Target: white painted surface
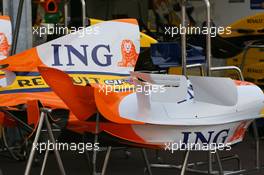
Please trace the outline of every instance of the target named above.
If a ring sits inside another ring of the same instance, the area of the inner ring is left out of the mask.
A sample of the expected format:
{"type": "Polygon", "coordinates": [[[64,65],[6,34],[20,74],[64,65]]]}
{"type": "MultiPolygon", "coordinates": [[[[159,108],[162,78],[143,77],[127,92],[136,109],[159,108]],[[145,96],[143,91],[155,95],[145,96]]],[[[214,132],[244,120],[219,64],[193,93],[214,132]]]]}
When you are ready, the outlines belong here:
{"type": "Polygon", "coordinates": [[[173,126],[151,125],[147,124],[143,125],[133,125],[133,129],[135,133],[147,142],[153,144],[159,144],[164,146],[165,144],[170,143],[174,144],[178,146],[184,142],[184,133],[189,133],[187,144],[196,143],[202,145],[201,139],[197,138],[196,133],[201,133],[206,140],[207,140],[209,144],[213,143],[233,144],[242,141],[243,137],[242,133],[237,133],[238,130],[244,129],[246,130],[249,125],[253,120],[249,120],[247,121],[242,121],[221,125],[199,126],[173,126]]]}
{"type": "MultiPolygon", "coordinates": [[[[195,77],[191,77],[190,79],[194,89],[194,99],[192,100],[186,98],[186,101],[180,102],[176,100],[173,103],[172,101],[166,102],[166,100],[152,100],[151,95],[145,95],[142,93],[134,93],[124,97],[120,103],[119,108],[120,116],[126,119],[143,122],[151,124],[164,125],[215,125],[252,119],[260,117],[260,112],[264,105],[264,95],[260,88],[254,85],[240,86],[235,86],[229,78],[195,77]],[[208,86],[215,89],[208,90],[207,85],[211,83],[212,86],[208,86]],[[199,82],[200,78],[209,80],[199,82]],[[196,84],[201,87],[196,89],[196,84]],[[202,92],[203,87],[206,89],[202,92]]],[[[177,92],[166,95],[177,96],[177,92]]]]}

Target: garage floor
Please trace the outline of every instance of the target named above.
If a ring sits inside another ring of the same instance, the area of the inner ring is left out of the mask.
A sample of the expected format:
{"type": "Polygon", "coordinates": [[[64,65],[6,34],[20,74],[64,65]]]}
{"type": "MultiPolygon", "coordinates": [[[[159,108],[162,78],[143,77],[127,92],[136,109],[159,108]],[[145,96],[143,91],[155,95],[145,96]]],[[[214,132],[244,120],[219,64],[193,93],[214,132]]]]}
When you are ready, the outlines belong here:
{"type": "MultiPolygon", "coordinates": [[[[107,169],[107,174],[112,175],[137,175],[144,174],[144,162],[141,153],[139,149],[128,149],[131,153],[130,157],[126,157],[125,151],[121,150],[116,150],[112,152],[109,165],[107,169]]],[[[85,175],[89,174],[89,168],[87,160],[85,154],[81,154],[73,152],[68,151],[62,153],[62,156],[67,174],[72,175],[85,175]]],[[[219,156],[224,156],[236,153],[241,157],[242,165],[245,168],[249,168],[253,166],[255,161],[254,156],[254,139],[250,136],[248,134],[244,142],[233,147],[232,152],[221,152],[219,156]]],[[[19,175],[24,173],[25,167],[26,162],[18,162],[4,157],[0,157],[0,166],[2,170],[4,175],[19,175]]],[[[174,164],[181,163],[183,160],[184,152],[177,152],[173,154],[166,152],[159,152],[164,162],[174,164]]],[[[59,174],[53,153],[49,158],[47,168],[45,174],[51,175],[55,175],[59,174]]],[[[180,174],[180,171],[173,169],[161,169],[153,168],[153,175],[173,175],[180,174]]],[[[207,154],[206,152],[192,152],[190,160],[195,161],[195,160],[200,161],[206,160],[207,154]]],[[[226,169],[230,170],[234,169],[236,165],[234,161],[224,162],[223,167],[226,169]]],[[[151,150],[148,150],[148,154],[149,158],[152,163],[157,163],[157,160],[155,158],[155,151],[151,150]]],[[[263,156],[264,158],[264,141],[261,141],[260,149],[262,150],[260,157],[261,157],[262,165],[264,165],[263,156]]],[[[37,175],[40,171],[40,165],[35,164],[32,170],[32,174],[37,175]]],[[[99,155],[99,164],[102,164],[104,154],[102,151],[99,155]]],[[[251,174],[258,175],[264,174],[264,170],[261,172],[255,172],[251,174]]],[[[192,175],[195,173],[186,173],[192,175]]],[[[200,168],[206,168],[205,166],[200,168]]]]}

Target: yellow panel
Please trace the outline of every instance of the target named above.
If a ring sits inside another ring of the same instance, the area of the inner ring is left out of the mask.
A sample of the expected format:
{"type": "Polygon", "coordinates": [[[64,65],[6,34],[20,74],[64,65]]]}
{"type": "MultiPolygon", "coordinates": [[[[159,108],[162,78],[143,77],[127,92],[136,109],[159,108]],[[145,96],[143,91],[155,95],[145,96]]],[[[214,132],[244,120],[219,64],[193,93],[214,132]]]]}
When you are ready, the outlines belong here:
{"type": "Polygon", "coordinates": [[[169,72],[169,74],[180,75],[182,74],[182,68],[180,67],[173,67],[169,68],[168,74],[169,72]]]}
{"type": "Polygon", "coordinates": [[[227,34],[227,33],[221,35],[221,37],[236,37],[246,35],[248,34],[246,34],[239,33],[235,30],[240,29],[251,29],[256,31],[254,33],[250,33],[250,35],[263,35],[263,33],[257,31],[259,30],[263,30],[264,28],[264,13],[260,13],[253,16],[250,16],[242,19],[228,26],[232,28],[232,32],[231,34],[227,34]]]}
{"type": "MultiPolygon", "coordinates": [[[[246,57],[245,66],[243,72],[244,78],[258,85],[264,85],[264,49],[262,48],[252,48],[247,52],[246,57]]],[[[250,35],[250,36],[255,35],[262,35],[263,37],[264,33],[262,32],[257,31],[260,30],[264,31],[264,13],[260,13],[253,16],[250,16],[242,19],[230,25],[233,31],[231,35],[230,35],[225,34],[220,36],[225,37],[238,37],[250,35]],[[238,29],[246,29],[244,30],[250,29],[255,31],[254,33],[246,34],[239,33],[235,30],[238,29]]],[[[240,67],[243,57],[243,52],[233,58],[227,59],[227,65],[232,66],[232,65],[240,67]]],[[[235,73],[230,71],[226,75],[233,78],[236,78],[237,76],[235,73]]]]}

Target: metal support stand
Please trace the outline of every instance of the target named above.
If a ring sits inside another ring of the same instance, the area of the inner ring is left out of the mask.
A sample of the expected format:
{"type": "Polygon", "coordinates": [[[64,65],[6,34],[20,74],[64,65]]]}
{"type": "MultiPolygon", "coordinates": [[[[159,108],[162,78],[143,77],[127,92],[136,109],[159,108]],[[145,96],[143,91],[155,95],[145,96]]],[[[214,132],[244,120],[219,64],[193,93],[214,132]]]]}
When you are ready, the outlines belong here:
{"type": "MultiPolygon", "coordinates": [[[[98,174],[96,168],[97,152],[97,150],[93,150],[92,165],[92,175],[96,175],[98,174]]],[[[96,120],[96,125],[95,132],[94,143],[97,143],[98,141],[99,125],[99,117],[100,117],[98,112],[97,111],[96,120]]]]}
{"type": "Polygon", "coordinates": [[[45,153],[45,154],[42,165],[41,170],[41,171],[40,175],[43,175],[44,173],[47,161],[49,152],[48,148],[45,153]]]}
{"type": "MultiPolygon", "coordinates": [[[[207,72],[207,76],[211,76],[211,64],[212,66],[211,59],[211,35],[209,31],[208,34],[206,36],[206,56],[207,62],[206,60],[207,64],[206,67],[207,72]]],[[[210,1],[208,0],[204,0],[204,2],[206,5],[206,26],[208,30],[211,29],[211,8],[210,1]]]]}
{"type": "Polygon", "coordinates": [[[18,10],[17,14],[15,27],[13,35],[13,38],[11,51],[11,55],[14,55],[16,52],[18,38],[20,27],[22,14],[23,10],[24,0],[20,0],[19,3],[18,10]]]}
{"type": "MultiPolygon", "coordinates": [[[[202,162],[188,163],[188,159],[190,152],[186,152],[183,164],[182,165],[162,164],[151,164],[150,167],[153,168],[170,168],[181,170],[181,173],[189,172],[202,174],[219,175],[232,175],[245,173],[256,172],[257,170],[256,168],[248,170],[244,169],[241,168],[240,161],[239,157],[237,156],[238,155],[221,158],[220,157],[218,152],[214,153],[208,152],[208,162],[202,162]],[[222,162],[226,161],[230,161],[231,160],[237,160],[238,164],[238,169],[233,171],[224,171],[223,169],[222,162]],[[198,167],[203,165],[208,165],[208,170],[199,170],[198,167]],[[213,164],[214,164],[217,163],[218,167],[218,171],[214,170],[213,169],[213,164]],[[214,160],[214,156],[216,156],[216,160],[214,160]]],[[[258,162],[259,160],[260,159],[255,160],[258,162]]]]}
{"type": "Polygon", "coordinates": [[[212,162],[212,154],[209,150],[208,152],[208,174],[212,174],[213,170],[213,168],[212,165],[213,167],[212,162]]]}
{"type": "Polygon", "coordinates": [[[64,27],[68,27],[69,21],[70,21],[69,12],[69,4],[70,0],[65,0],[64,5],[64,27]]]}
{"type": "Polygon", "coordinates": [[[243,73],[246,61],[246,56],[249,50],[252,49],[259,49],[257,48],[262,49],[264,49],[264,45],[257,45],[253,43],[251,43],[247,45],[243,53],[243,55],[241,63],[240,68],[242,71],[243,73]]]}
{"type": "Polygon", "coordinates": [[[223,175],[224,174],[222,165],[220,157],[218,152],[214,153],[216,154],[216,157],[219,169],[219,175],[223,175]]]}
{"type": "MultiPolygon", "coordinates": [[[[49,137],[49,138],[54,145],[56,144],[54,136],[52,132],[51,126],[48,119],[48,114],[52,111],[49,109],[43,108],[40,110],[41,112],[40,118],[38,126],[31,150],[28,161],[26,166],[25,175],[29,175],[32,167],[32,164],[34,160],[34,156],[36,151],[35,147],[37,144],[40,138],[41,130],[45,122],[47,129],[49,137]]],[[[58,150],[54,149],[55,157],[56,155],[56,160],[58,164],[60,172],[62,175],[66,175],[64,167],[58,150]]],[[[45,168],[46,163],[48,156],[49,150],[48,152],[48,148],[45,154],[44,161],[42,166],[41,173],[43,173],[45,168]]]]}
{"type": "Polygon", "coordinates": [[[19,0],[4,0],[5,7],[4,11],[5,15],[7,15],[11,17],[13,32],[12,42],[11,55],[21,52],[27,49],[32,47],[32,37],[31,35],[27,35],[28,33],[32,33],[32,22],[31,5],[31,1],[19,0]]]}
{"type": "Polygon", "coordinates": [[[211,71],[220,71],[231,70],[235,71],[238,75],[240,81],[244,81],[244,77],[240,68],[235,66],[223,66],[219,67],[211,67],[211,71]]]}
{"type": "MultiPolygon", "coordinates": [[[[187,72],[186,68],[187,62],[187,53],[186,49],[187,51],[186,40],[186,33],[183,33],[181,36],[181,48],[182,52],[181,50],[182,58],[182,75],[187,76],[187,72]]],[[[182,0],[181,3],[181,23],[182,27],[186,27],[186,0],[182,0]]]]}
{"type": "Polygon", "coordinates": [[[87,18],[86,17],[86,4],[85,0],[81,0],[82,8],[82,26],[85,27],[86,27],[86,26],[88,22],[87,18]]]}
{"type": "Polygon", "coordinates": [[[260,148],[259,150],[260,141],[258,132],[257,127],[255,119],[252,124],[255,141],[256,146],[255,150],[256,149],[255,155],[256,153],[255,157],[256,155],[256,169],[259,170],[260,168],[260,148]]]}
{"type": "Polygon", "coordinates": [[[148,175],[152,175],[152,171],[151,168],[147,155],[146,149],[141,149],[144,160],[146,165],[146,169],[148,173],[148,175]]]}
{"type": "Polygon", "coordinates": [[[189,149],[186,153],[182,167],[181,171],[181,175],[184,175],[187,167],[188,166],[188,162],[190,151],[189,149]]]}
{"type": "MultiPolygon", "coordinates": [[[[191,152],[192,151],[188,150],[185,155],[183,164],[181,165],[163,164],[151,164],[150,167],[153,168],[170,168],[177,169],[181,170],[181,175],[184,175],[185,172],[190,172],[203,174],[218,175],[223,175],[231,172],[224,172],[222,166],[222,161],[225,159],[220,159],[218,152],[215,153],[216,157],[217,160],[215,161],[213,160],[213,156],[214,154],[209,151],[208,152],[208,162],[204,162],[188,163],[188,160],[191,152]],[[207,164],[208,166],[208,170],[201,170],[197,169],[197,166],[205,165],[207,164]],[[219,171],[214,171],[213,168],[213,164],[214,164],[217,163],[218,165],[219,171]]],[[[241,170],[237,170],[236,173],[237,174],[241,173],[241,170]]],[[[226,159],[229,160],[231,160],[231,158],[226,159]]],[[[232,172],[231,174],[233,174],[232,172]]]]}
{"type": "Polygon", "coordinates": [[[106,170],[109,160],[112,148],[110,145],[107,149],[107,150],[104,162],[102,170],[102,173],[100,174],[104,175],[106,172],[106,170]]]}
{"type": "MultiPolygon", "coordinates": [[[[96,167],[97,159],[97,151],[99,150],[93,150],[92,165],[92,175],[105,175],[108,163],[109,163],[110,156],[112,148],[110,145],[109,147],[107,147],[106,155],[104,161],[101,173],[98,173],[97,170],[97,165],[96,167]]],[[[94,143],[97,143],[98,142],[99,126],[99,122],[100,116],[99,112],[97,112],[96,119],[96,125],[95,132],[94,143]]]]}
{"type": "MultiPolygon", "coordinates": [[[[98,150],[93,150],[92,163],[92,175],[105,175],[108,163],[109,163],[110,156],[113,149],[111,146],[108,146],[106,150],[106,153],[103,165],[101,172],[102,173],[97,172],[97,165],[96,167],[97,160],[97,156],[98,150]]],[[[147,169],[148,174],[151,175],[152,175],[151,167],[148,159],[147,154],[145,149],[141,149],[142,153],[147,169]]],[[[99,127],[99,123],[100,115],[101,114],[97,113],[96,118],[96,125],[95,132],[94,143],[97,143],[98,141],[99,127]]],[[[89,159],[89,155],[87,155],[88,157],[89,159]]]]}
{"type": "Polygon", "coordinates": [[[190,69],[199,68],[200,74],[200,76],[204,76],[205,75],[204,71],[204,67],[203,69],[204,65],[199,63],[198,64],[194,64],[188,65],[187,66],[188,71],[190,69]]]}

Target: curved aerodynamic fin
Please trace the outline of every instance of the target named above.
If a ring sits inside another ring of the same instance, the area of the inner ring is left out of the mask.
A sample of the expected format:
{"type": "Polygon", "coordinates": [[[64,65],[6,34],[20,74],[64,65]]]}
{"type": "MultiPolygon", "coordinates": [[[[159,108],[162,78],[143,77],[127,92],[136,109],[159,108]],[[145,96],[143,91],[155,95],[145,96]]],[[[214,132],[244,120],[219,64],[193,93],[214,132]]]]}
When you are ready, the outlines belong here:
{"type": "Polygon", "coordinates": [[[234,81],[229,78],[211,77],[206,77],[190,76],[189,78],[192,84],[194,91],[194,100],[197,101],[209,103],[226,106],[233,106],[237,104],[238,100],[238,93],[237,88],[234,82],[234,81]]]}
{"type": "Polygon", "coordinates": [[[53,68],[43,67],[39,67],[38,69],[45,81],[50,87],[63,101],[69,108],[72,112],[78,119],[83,121],[87,119],[96,113],[96,106],[94,100],[94,95],[93,88],[89,86],[80,86],[74,85],[71,78],[65,73],[59,70],[53,68]]]}

